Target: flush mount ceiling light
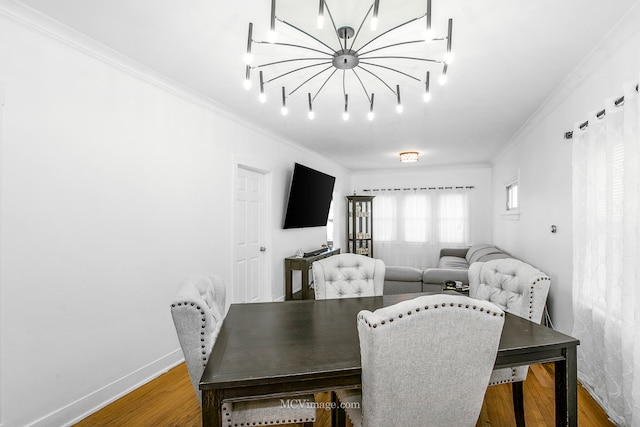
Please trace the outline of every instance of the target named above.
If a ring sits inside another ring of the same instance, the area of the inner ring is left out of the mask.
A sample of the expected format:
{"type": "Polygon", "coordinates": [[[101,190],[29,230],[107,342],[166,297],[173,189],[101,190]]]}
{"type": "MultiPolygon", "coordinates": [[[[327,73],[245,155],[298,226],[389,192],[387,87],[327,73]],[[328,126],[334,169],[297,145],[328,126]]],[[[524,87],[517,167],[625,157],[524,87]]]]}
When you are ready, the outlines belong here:
{"type": "MultiPolygon", "coordinates": [[[[314,104],[318,96],[332,79],[340,82],[342,88],[339,98],[335,96],[329,100],[345,121],[349,119],[351,93],[364,93],[363,101],[351,101],[363,106],[363,115],[372,121],[374,116],[374,95],[374,91],[380,90],[390,95],[383,102],[391,101],[399,115],[404,111],[401,95],[400,86],[405,85],[409,90],[403,90],[403,96],[412,97],[417,93],[426,103],[431,99],[430,84],[431,71],[439,73],[439,84],[445,84],[447,77],[447,69],[453,58],[451,49],[452,37],[452,18],[448,19],[446,37],[435,38],[432,26],[431,0],[425,0],[425,13],[402,22],[386,22],[379,18],[380,0],[359,0],[364,15],[359,22],[354,22],[357,28],[347,25],[337,27],[327,0],[319,0],[316,29],[304,29],[276,16],[276,0],[271,0],[270,30],[267,41],[253,39],[253,23],[249,23],[247,45],[245,56],[245,89],[250,90],[252,86],[252,74],[259,76],[259,100],[264,103],[267,98],[265,87],[274,86],[273,93],[282,92],[282,113],[287,115],[287,99],[297,92],[307,91],[307,96],[301,95],[310,119],[315,118],[314,104]],[[260,46],[259,56],[265,55],[268,59],[264,62],[253,66],[255,45],[260,46]],[[329,18],[332,28],[325,28],[325,14],[329,18]],[[377,30],[379,22],[388,27],[381,31],[377,30]],[[291,38],[283,40],[284,33],[291,38]],[[369,20],[369,29],[364,25],[369,20]]],[[[344,0],[335,5],[343,10],[347,7],[344,0]]]]}
{"type": "Polygon", "coordinates": [[[400,161],[404,163],[410,163],[417,162],[419,157],[419,153],[411,151],[412,152],[402,152],[398,155],[400,156],[400,161]]]}

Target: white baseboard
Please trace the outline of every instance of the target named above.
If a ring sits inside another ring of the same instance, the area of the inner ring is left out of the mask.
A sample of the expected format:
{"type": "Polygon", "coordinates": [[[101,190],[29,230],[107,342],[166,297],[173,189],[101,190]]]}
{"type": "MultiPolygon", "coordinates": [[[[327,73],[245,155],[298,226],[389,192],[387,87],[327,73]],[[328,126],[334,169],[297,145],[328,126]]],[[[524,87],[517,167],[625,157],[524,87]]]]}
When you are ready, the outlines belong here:
{"type": "Polygon", "coordinates": [[[29,425],[34,427],[57,426],[70,426],[76,423],[157,377],[184,361],[182,350],[178,349],[121,378],[37,420],[29,425]]]}

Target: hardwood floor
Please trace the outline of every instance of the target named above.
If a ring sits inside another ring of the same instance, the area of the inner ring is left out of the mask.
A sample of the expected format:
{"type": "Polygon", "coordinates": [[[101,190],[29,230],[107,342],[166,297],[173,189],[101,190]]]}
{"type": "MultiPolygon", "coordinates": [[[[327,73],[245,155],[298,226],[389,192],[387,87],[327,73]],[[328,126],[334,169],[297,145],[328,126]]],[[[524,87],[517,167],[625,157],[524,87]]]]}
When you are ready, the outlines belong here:
{"type": "MultiPolygon", "coordinates": [[[[181,364],[160,377],[132,392],[77,424],[78,427],[101,426],[135,427],[142,426],[201,426],[200,408],[189,379],[185,364],[181,364]]],[[[528,427],[538,427],[555,426],[553,364],[532,365],[524,386],[525,406],[525,417],[528,427]]],[[[488,387],[478,422],[475,427],[511,427],[515,425],[511,396],[511,384],[488,387]]],[[[583,388],[579,386],[578,399],[579,426],[586,427],[614,426],[608,420],[606,414],[583,388]]],[[[330,412],[319,408],[315,427],[330,427],[330,412]]],[[[318,393],[316,400],[329,400],[329,393],[318,393]]]]}

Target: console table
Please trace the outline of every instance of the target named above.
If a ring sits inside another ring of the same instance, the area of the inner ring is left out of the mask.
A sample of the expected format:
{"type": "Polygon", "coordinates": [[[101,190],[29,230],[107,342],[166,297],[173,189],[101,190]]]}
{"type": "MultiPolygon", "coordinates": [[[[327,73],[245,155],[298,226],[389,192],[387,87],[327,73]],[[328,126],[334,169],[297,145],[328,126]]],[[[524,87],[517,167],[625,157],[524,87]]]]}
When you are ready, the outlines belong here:
{"type": "Polygon", "coordinates": [[[305,300],[310,298],[309,285],[309,271],[312,267],[313,262],[325,258],[341,253],[339,248],[334,249],[328,249],[315,255],[299,257],[294,256],[285,258],[285,300],[290,300],[295,299],[293,293],[293,284],[292,275],[294,270],[301,270],[302,280],[301,299],[305,300]]]}

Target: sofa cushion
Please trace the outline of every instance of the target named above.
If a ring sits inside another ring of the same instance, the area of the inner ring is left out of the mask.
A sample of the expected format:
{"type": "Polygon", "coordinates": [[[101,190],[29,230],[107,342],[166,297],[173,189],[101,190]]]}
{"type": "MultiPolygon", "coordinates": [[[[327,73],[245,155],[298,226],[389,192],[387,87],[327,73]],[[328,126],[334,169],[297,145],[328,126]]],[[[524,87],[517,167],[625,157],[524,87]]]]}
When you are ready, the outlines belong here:
{"type": "Polygon", "coordinates": [[[451,280],[452,281],[460,281],[464,284],[469,283],[468,278],[468,269],[456,269],[434,268],[424,270],[422,278],[423,284],[438,284],[440,287],[440,291],[445,281],[451,280]]]}
{"type": "Polygon", "coordinates": [[[470,257],[467,254],[467,258],[469,265],[473,264],[474,262],[478,262],[482,257],[493,254],[502,254],[503,252],[495,247],[489,246],[491,247],[486,247],[478,250],[473,253],[470,257]]]}
{"type": "Polygon", "coordinates": [[[416,268],[403,266],[390,266],[386,267],[385,276],[385,281],[408,282],[422,282],[422,270],[416,268]]]}
{"type": "Polygon", "coordinates": [[[469,265],[465,259],[466,258],[462,258],[453,256],[443,256],[439,261],[438,268],[455,269],[468,269],[469,265]]]}
{"type": "Polygon", "coordinates": [[[384,295],[402,294],[409,293],[418,293],[423,292],[423,286],[422,281],[399,281],[389,280],[385,279],[384,286],[384,295]]]}
{"type": "Polygon", "coordinates": [[[497,259],[502,259],[511,258],[511,256],[503,252],[498,252],[500,253],[493,253],[486,255],[483,256],[478,259],[478,262],[485,262],[497,259]]]}
{"type": "Polygon", "coordinates": [[[487,244],[477,244],[479,245],[475,245],[471,246],[467,252],[465,257],[469,265],[476,261],[471,261],[472,258],[477,251],[488,248],[495,248],[494,246],[487,244]]]}

